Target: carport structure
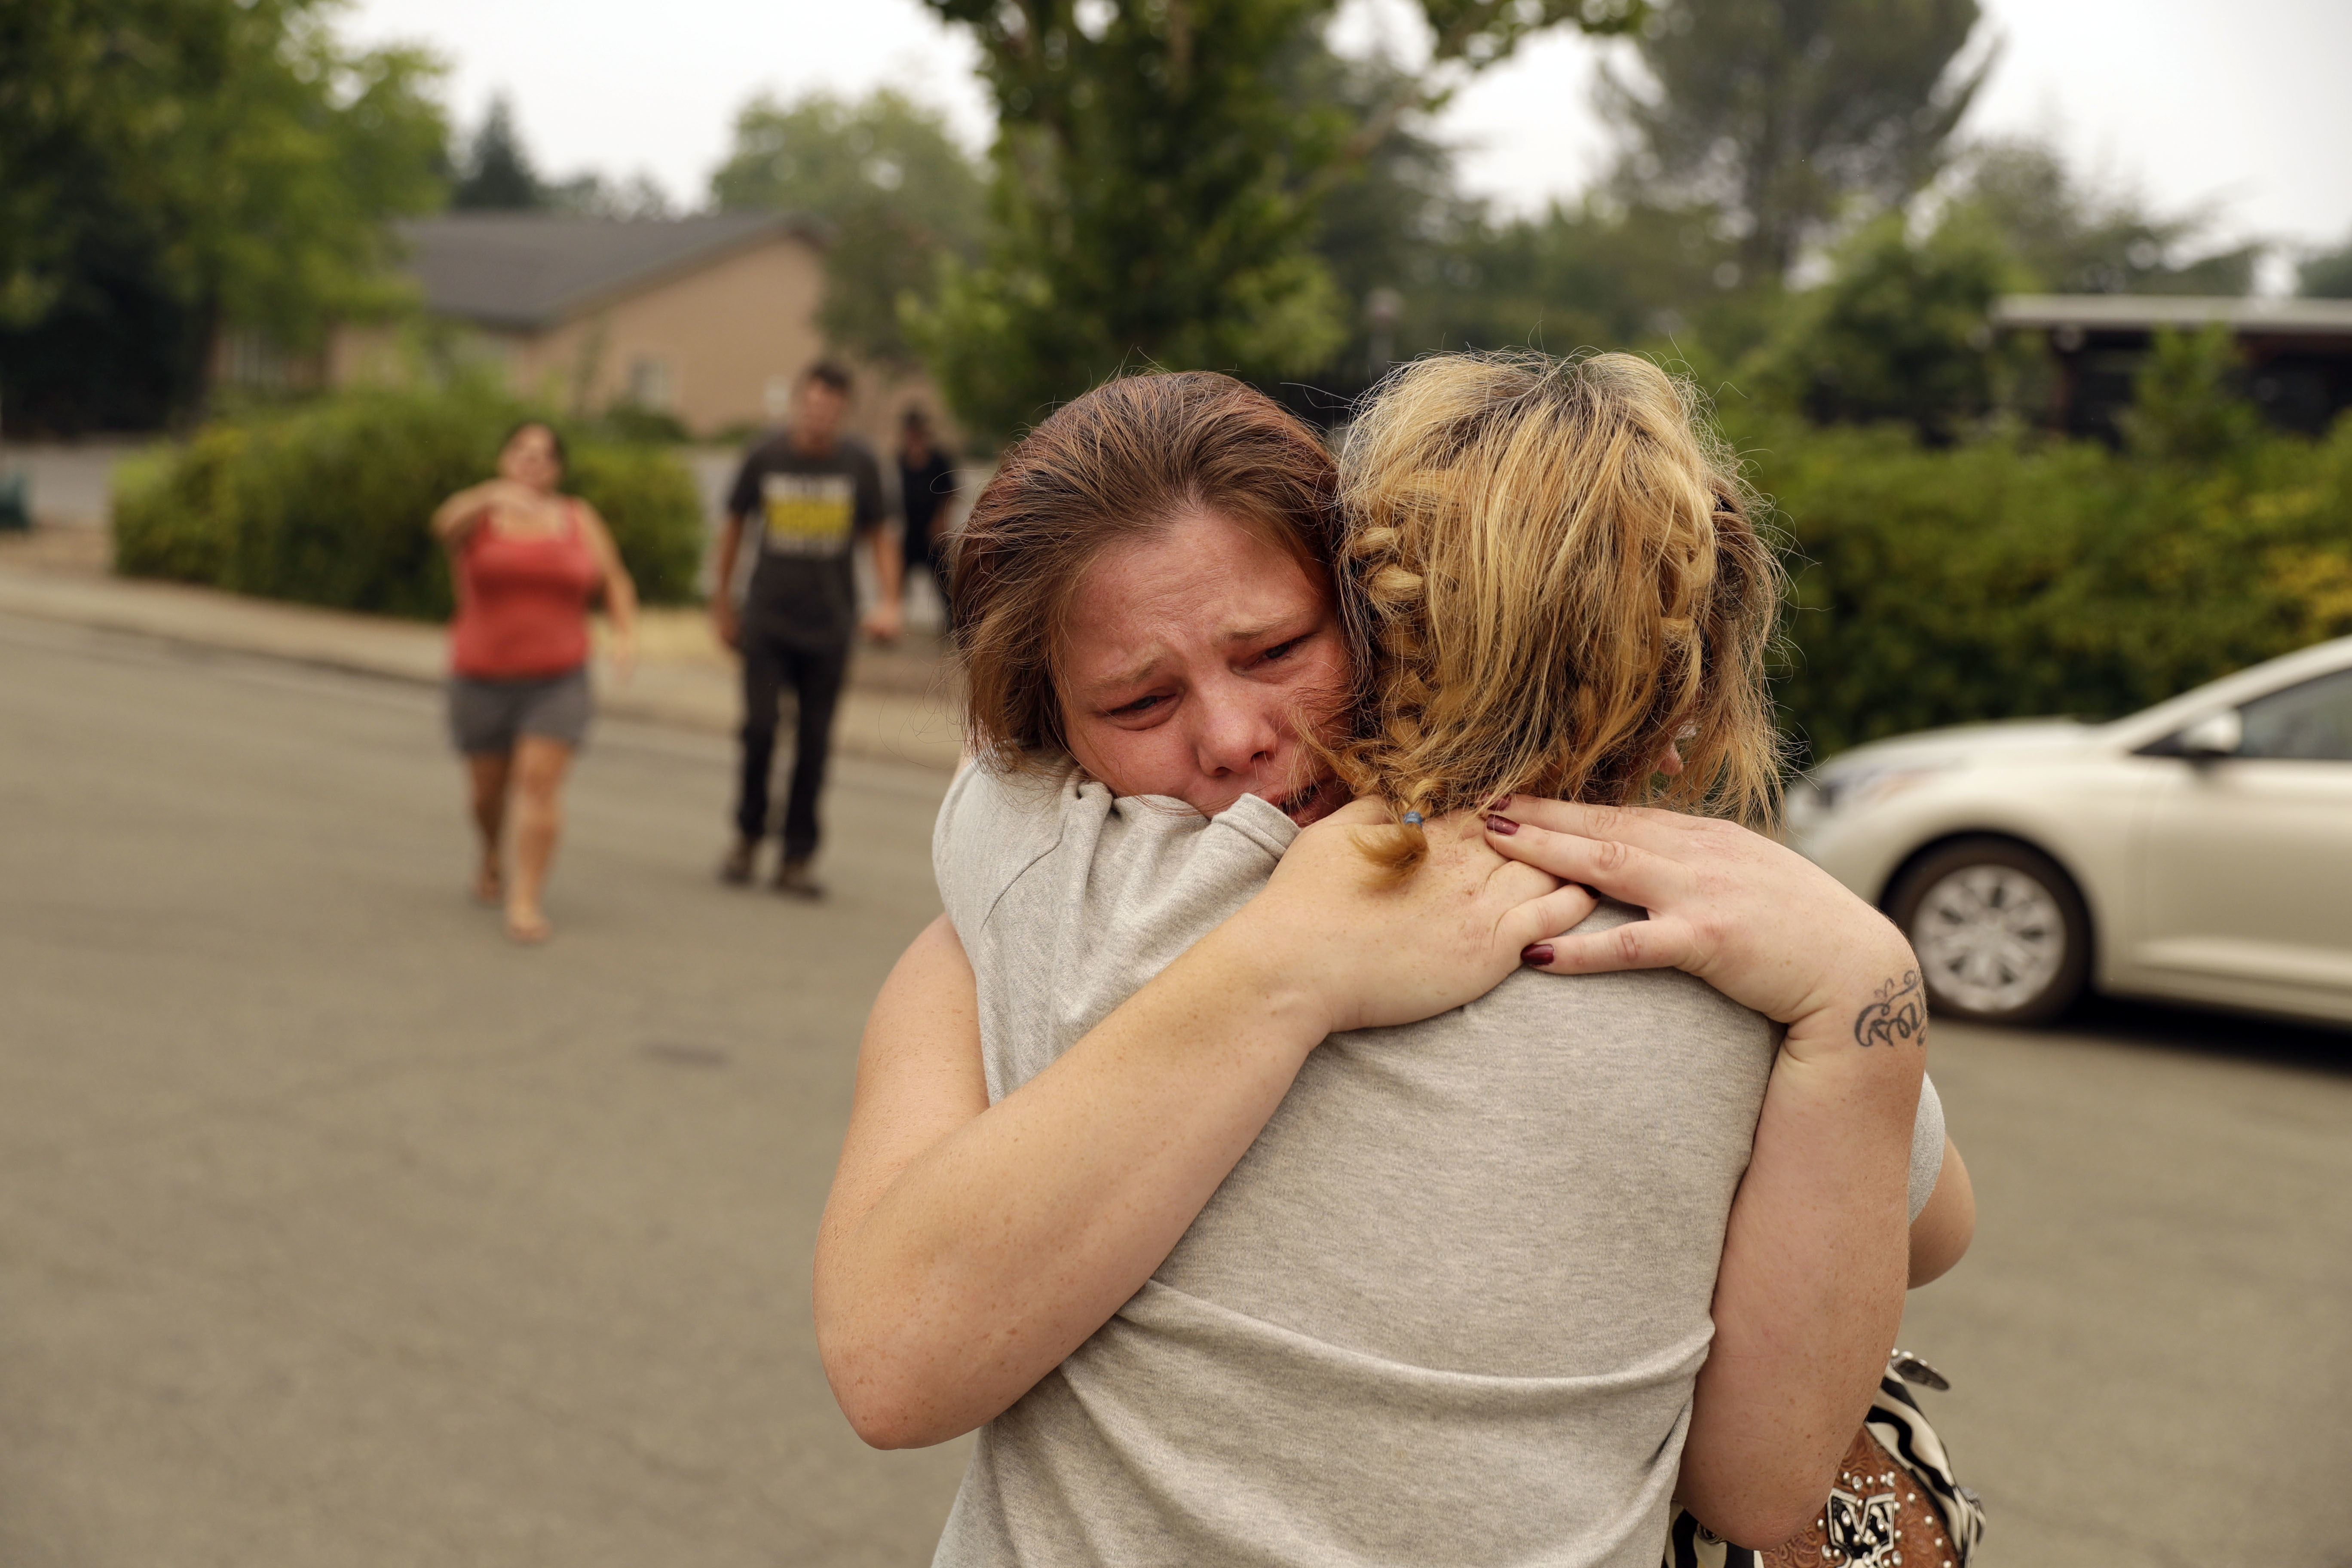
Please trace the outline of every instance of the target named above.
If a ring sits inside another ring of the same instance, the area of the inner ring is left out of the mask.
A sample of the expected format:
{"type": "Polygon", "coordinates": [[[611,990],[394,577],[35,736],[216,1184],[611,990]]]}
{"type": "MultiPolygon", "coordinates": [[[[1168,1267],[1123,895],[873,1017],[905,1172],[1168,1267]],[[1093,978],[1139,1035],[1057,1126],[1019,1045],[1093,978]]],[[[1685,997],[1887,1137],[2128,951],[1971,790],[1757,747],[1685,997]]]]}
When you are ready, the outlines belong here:
{"type": "Polygon", "coordinates": [[[2049,414],[2051,426],[2065,434],[2115,442],[2120,436],[2117,416],[2131,405],[2134,381],[2159,329],[2193,331],[2217,322],[2230,329],[2245,361],[2245,392],[2273,425],[2309,434],[2322,433],[2352,401],[2352,300],[2095,294],[2006,296],[1996,301],[1990,320],[1997,330],[2043,334],[2057,371],[2049,414]]]}

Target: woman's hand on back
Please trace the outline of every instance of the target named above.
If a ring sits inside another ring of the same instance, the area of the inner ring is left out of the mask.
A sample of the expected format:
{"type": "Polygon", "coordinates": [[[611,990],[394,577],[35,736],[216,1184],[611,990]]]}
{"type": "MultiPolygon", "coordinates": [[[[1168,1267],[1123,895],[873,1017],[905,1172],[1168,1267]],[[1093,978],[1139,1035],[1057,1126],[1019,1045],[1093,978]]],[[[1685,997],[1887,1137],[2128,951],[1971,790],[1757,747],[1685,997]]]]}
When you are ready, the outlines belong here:
{"type": "Polygon", "coordinates": [[[1650,918],[1601,931],[1572,935],[1557,924],[1527,957],[1533,966],[1556,974],[1672,967],[1691,973],[1743,1005],[1792,1027],[1790,1047],[1794,1055],[1846,1045],[1924,1044],[1927,1013],[1915,954],[1902,935],[1885,917],[1795,851],[1733,823],[1663,810],[1598,806],[1521,795],[1501,802],[1488,822],[1487,841],[1505,856],[1646,910],[1650,918]]]}
{"type": "Polygon", "coordinates": [[[1391,822],[1385,806],[1360,799],[1299,834],[1264,889],[1229,922],[1224,934],[1241,938],[1280,982],[1303,990],[1328,1032],[1413,1023],[1476,999],[1520,966],[1528,944],[1581,921],[1596,905],[1591,893],[1530,864],[1521,864],[1488,847],[1479,814],[1459,813],[1427,824],[1428,854],[1403,880],[1391,881],[1365,858],[1357,840],[1361,830],[1391,822]]]}
{"type": "Polygon", "coordinates": [[[1909,1262],[1906,1185],[1927,1018],[1915,956],[1900,933],[1874,910],[1789,848],[1732,824],[1653,809],[1600,807],[1515,795],[1497,808],[1489,839],[1504,854],[1648,910],[1649,918],[1600,932],[1549,937],[1543,969],[1562,974],[1675,966],[1705,980],[1729,997],[1790,1026],[1762,1106],[1751,1157],[1729,1216],[1713,1309],[1717,1338],[1699,1376],[1678,1490],[1686,1507],[1720,1535],[1764,1548],[1801,1530],[1817,1510],[1869,1401],[1900,1321],[1909,1262]]]}

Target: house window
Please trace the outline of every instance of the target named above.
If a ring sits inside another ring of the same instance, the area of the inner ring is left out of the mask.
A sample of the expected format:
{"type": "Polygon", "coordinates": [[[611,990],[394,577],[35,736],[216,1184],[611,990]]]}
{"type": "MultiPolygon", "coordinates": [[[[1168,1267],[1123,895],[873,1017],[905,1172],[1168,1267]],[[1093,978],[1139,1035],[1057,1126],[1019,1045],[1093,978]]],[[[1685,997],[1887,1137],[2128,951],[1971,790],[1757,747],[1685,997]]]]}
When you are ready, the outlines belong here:
{"type": "Polygon", "coordinates": [[[325,361],[322,353],[291,352],[282,348],[262,332],[247,328],[231,328],[219,332],[214,344],[213,376],[221,384],[268,395],[315,388],[325,380],[325,361]]]}
{"type": "Polygon", "coordinates": [[[627,381],[627,400],[632,405],[650,411],[667,412],[671,409],[674,397],[674,385],[670,363],[666,358],[642,355],[632,360],[627,381]]]}

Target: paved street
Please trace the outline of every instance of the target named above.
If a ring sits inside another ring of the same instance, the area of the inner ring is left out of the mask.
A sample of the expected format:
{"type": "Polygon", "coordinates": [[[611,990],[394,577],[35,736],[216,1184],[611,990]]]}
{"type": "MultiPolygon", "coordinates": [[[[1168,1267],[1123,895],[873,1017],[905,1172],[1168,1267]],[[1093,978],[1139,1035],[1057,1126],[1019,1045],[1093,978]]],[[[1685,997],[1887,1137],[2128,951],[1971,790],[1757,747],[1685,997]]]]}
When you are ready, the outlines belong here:
{"type": "Polygon", "coordinates": [[[2352,1036],[2110,1005],[2067,1031],[2033,1034],[1940,1027],[1931,1047],[1932,1066],[1979,1196],[1979,1240],[1954,1274],[1914,1295],[1901,1342],[1947,1373],[1954,1389],[1920,1398],[1991,1510],[1985,1562],[1999,1568],[2167,1568],[2189,1563],[2352,1565],[2352,1036]]]}
{"type": "Polygon", "coordinates": [[[458,781],[428,689],[159,646],[26,620],[0,621],[0,994],[6,997],[0,1109],[0,1561],[16,1568],[371,1568],[379,1564],[885,1564],[925,1562],[963,1462],[963,1447],[907,1456],[868,1453],[834,1412],[814,1352],[806,1291],[814,1226],[845,1118],[862,1013],[897,951],[934,910],[926,847],[941,773],[847,762],[830,802],[837,899],[821,909],[719,888],[709,875],[726,837],[727,745],[714,736],[612,724],[591,739],[550,904],[560,935],[546,950],[517,951],[459,894],[466,858],[458,781]]]}
{"type": "MultiPolygon", "coordinates": [[[[809,1329],[806,1261],[847,1103],[862,1013],[898,948],[934,911],[927,842],[940,773],[847,760],[829,802],[831,902],[818,909],[716,887],[730,758],[720,737],[617,721],[600,727],[577,774],[548,949],[517,951],[460,894],[467,857],[457,777],[429,689],[0,615],[0,1562],[16,1568],[919,1563],[927,1561],[965,1450],[877,1456],[856,1444],[830,1405],[809,1329]]],[[[1927,1405],[1990,1509],[1990,1568],[2352,1563],[2352,1036],[2113,1006],[2057,1035],[1939,1031],[1933,1065],[1980,1193],[1980,1240],[1956,1275],[1916,1297],[1904,1341],[1955,1381],[1927,1405]]]]}

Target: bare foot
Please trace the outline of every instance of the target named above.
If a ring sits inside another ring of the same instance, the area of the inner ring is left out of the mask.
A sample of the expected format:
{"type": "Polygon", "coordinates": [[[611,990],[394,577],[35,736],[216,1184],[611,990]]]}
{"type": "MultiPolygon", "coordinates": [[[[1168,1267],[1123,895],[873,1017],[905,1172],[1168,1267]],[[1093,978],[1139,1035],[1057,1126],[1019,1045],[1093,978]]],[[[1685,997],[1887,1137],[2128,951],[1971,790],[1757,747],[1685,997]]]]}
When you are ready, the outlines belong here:
{"type": "Polygon", "coordinates": [[[501,869],[496,862],[485,862],[478,869],[471,887],[471,896],[478,904],[495,908],[503,902],[505,888],[501,869]]]}
{"type": "Polygon", "coordinates": [[[551,927],[541,910],[510,901],[507,906],[505,918],[506,931],[509,939],[520,944],[533,945],[544,942],[551,933],[551,927]]]}

